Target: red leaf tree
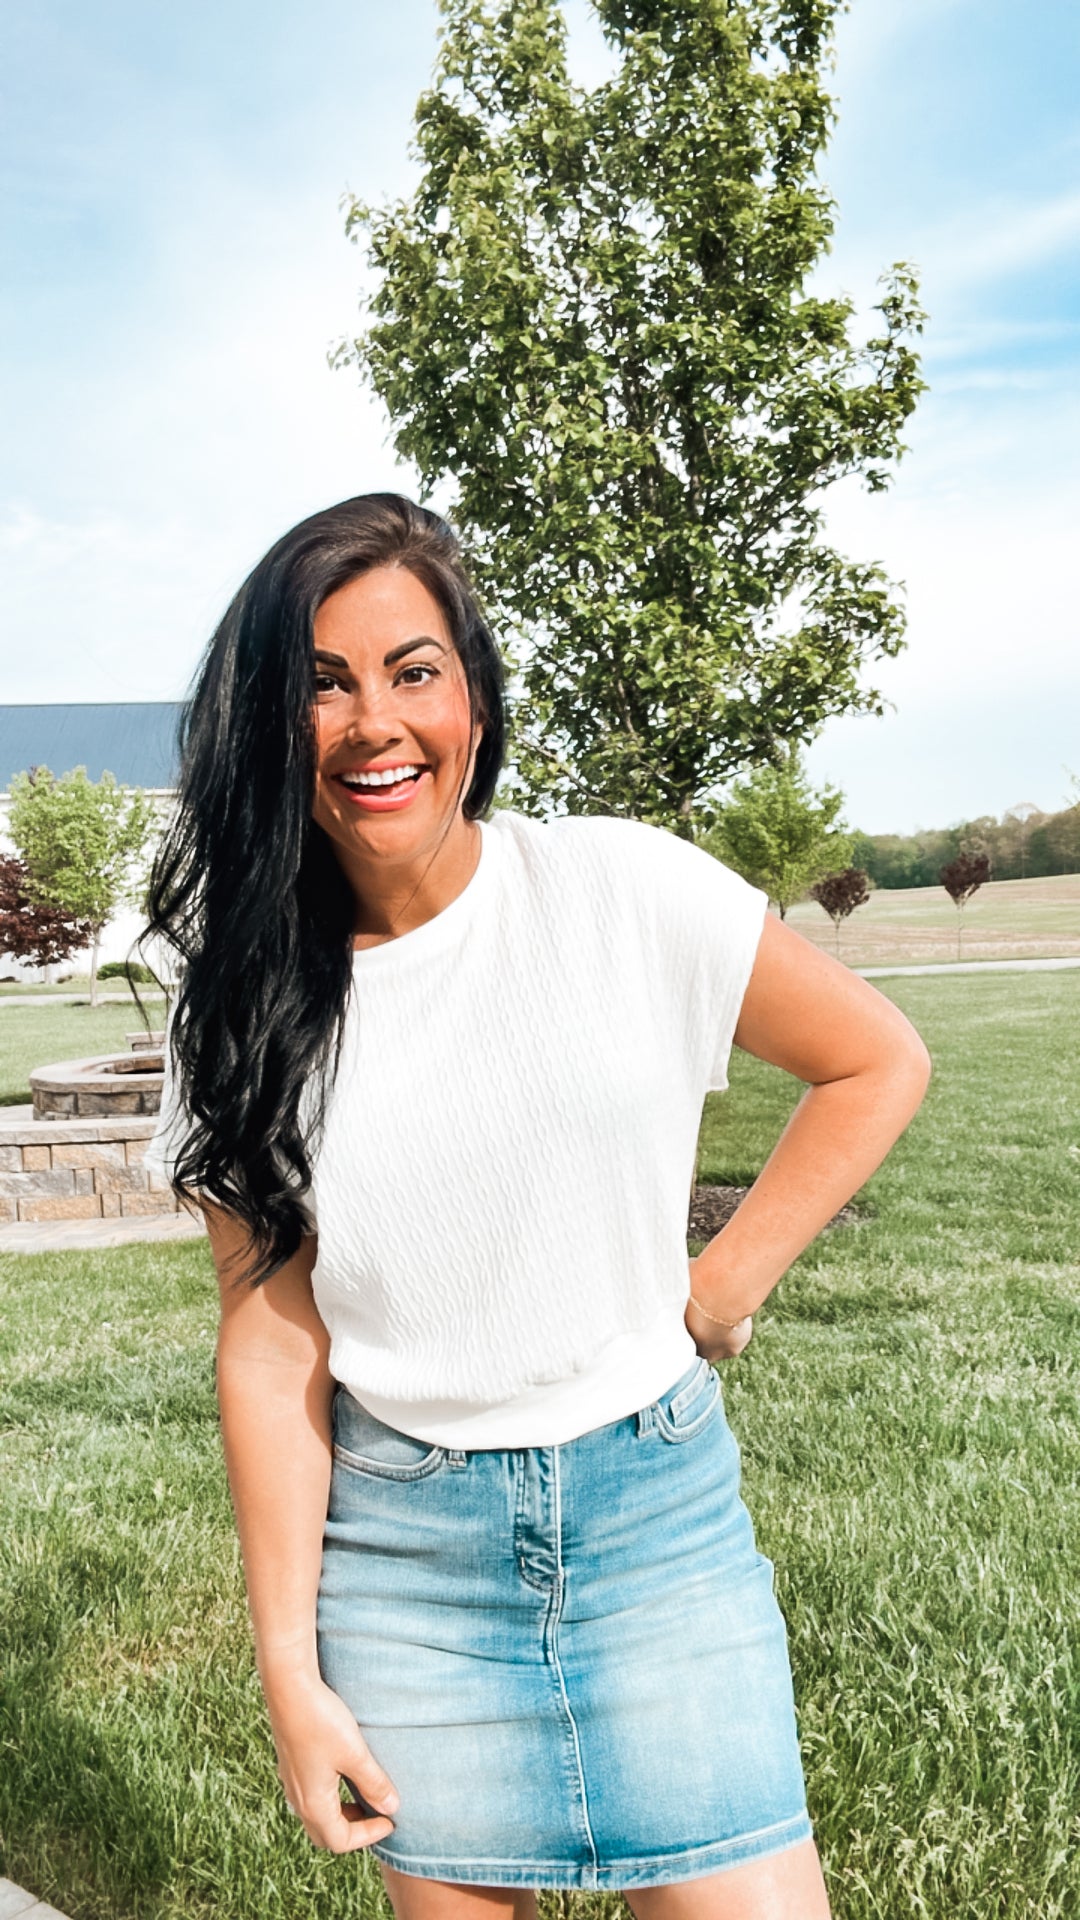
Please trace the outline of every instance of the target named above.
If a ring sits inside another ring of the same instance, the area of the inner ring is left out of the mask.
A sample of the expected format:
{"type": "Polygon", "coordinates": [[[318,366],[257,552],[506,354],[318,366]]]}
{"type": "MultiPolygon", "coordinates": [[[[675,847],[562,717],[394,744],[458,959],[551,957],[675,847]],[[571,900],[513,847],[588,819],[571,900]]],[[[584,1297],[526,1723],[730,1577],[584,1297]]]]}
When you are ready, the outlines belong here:
{"type": "Polygon", "coordinates": [[[0,953],[44,967],[65,961],[91,943],[92,929],[87,921],[77,919],[54,907],[35,902],[26,889],[27,869],[22,861],[12,855],[0,854],[0,953]]]}
{"type": "Polygon", "coordinates": [[[858,867],[849,867],[843,870],[826,875],[809,889],[811,895],[823,908],[833,922],[837,958],[840,950],[840,925],[855,909],[868,901],[870,897],[869,875],[858,867]]]}
{"type": "Polygon", "coordinates": [[[939,880],[954,902],[958,911],[957,936],[957,959],[962,955],[963,910],[967,901],[990,876],[991,864],[987,853],[969,849],[962,852],[952,861],[940,869],[939,880]]]}

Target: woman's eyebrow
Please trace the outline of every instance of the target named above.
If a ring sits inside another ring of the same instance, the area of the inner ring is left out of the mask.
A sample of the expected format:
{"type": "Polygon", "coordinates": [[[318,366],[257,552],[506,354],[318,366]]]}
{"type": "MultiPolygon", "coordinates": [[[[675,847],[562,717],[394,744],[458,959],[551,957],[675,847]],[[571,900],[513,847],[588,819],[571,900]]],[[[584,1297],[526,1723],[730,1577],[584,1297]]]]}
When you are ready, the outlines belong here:
{"type": "MultiPolygon", "coordinates": [[[[442,643],[432,636],[422,635],[403,643],[389,652],[384,658],[383,666],[391,666],[414,649],[426,645],[435,646],[441,653],[446,650],[442,643]]],[[[314,660],[348,670],[350,664],[344,657],[321,649],[315,649],[314,660]]]]}

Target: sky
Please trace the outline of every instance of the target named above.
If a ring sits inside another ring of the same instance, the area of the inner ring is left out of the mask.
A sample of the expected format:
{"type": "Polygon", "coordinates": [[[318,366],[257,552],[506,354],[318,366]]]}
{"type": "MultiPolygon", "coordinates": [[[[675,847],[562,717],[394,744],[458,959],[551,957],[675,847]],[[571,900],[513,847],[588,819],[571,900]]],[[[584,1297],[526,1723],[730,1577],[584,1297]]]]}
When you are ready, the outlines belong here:
{"type": "MultiPolygon", "coordinates": [[[[227,0],[152,9],[131,0],[37,0],[0,9],[0,589],[4,701],[182,699],[209,634],[234,589],[269,543],[304,514],[360,490],[414,485],[391,447],[388,422],[353,370],[330,371],[327,350],[356,329],[364,257],[343,238],[342,194],[377,202],[409,191],[411,113],[436,56],[434,0],[227,0]]],[[[895,259],[917,264],[926,309],[925,394],[906,434],[909,449],[885,497],[848,484],[829,499],[829,533],[846,553],[882,563],[906,591],[908,649],[866,676],[890,703],[885,715],[833,720],[807,752],[813,777],[844,789],[848,822],[868,832],[910,832],[1030,802],[1051,810],[1068,798],[1068,769],[1080,775],[1080,652],[1075,581],[1080,482],[1080,7],[1067,0],[854,0],[840,24],[833,84],[840,118],[821,170],[838,203],[836,240],[815,284],[849,293],[869,319],[879,272],[895,259]]],[[[600,77],[608,59],[585,0],[569,0],[573,63],[582,82],[600,77]]]]}

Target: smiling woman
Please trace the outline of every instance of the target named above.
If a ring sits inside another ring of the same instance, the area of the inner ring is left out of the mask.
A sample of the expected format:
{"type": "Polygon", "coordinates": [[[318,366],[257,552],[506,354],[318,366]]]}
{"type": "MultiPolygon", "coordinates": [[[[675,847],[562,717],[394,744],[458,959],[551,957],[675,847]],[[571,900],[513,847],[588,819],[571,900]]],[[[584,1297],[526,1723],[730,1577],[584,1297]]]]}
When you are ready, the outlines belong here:
{"type": "Polygon", "coordinates": [[[783,1620],[739,1490],[739,1461],[712,1361],[737,1356],[752,1334],[751,1316],[787,1267],[872,1171],[916,1108],[926,1082],[926,1051],[892,1003],[767,914],[765,896],[694,845],[631,819],[488,814],[503,745],[501,666],[446,525],[396,495],[349,501],[293,530],[253,572],[209,647],[185,728],[180,806],[154,875],[152,928],[178,947],[185,969],[169,1035],[161,1119],[147,1162],[202,1199],[222,1288],[216,1383],[260,1670],[286,1795],[314,1842],[340,1852],[373,1847],[399,1920],[535,1920],[537,1887],[622,1888],[637,1920],[825,1920],[828,1907],[805,1800],[783,1620]],[[747,1199],[695,1262],[686,1260],[686,1206],[705,1091],[724,1087],[735,1041],[810,1085],[747,1199]]]}

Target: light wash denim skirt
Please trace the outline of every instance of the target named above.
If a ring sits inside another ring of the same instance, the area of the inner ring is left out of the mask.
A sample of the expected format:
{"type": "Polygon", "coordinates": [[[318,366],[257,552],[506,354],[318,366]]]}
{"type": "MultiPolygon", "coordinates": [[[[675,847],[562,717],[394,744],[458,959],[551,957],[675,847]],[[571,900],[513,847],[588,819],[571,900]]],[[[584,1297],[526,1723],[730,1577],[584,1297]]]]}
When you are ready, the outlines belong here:
{"type": "Polygon", "coordinates": [[[557,1446],[464,1452],[418,1440],[377,1421],[342,1388],[334,1402],[334,1460],[318,1605],[318,1648],[323,1679],[344,1699],[401,1798],[393,1832],[370,1851],[404,1873],[445,1881],[542,1888],[630,1889],[694,1879],[810,1838],[784,1623],[774,1596],[771,1562],[759,1554],[739,1491],[739,1451],[725,1417],[718,1373],[699,1358],[653,1405],[557,1446]]]}

